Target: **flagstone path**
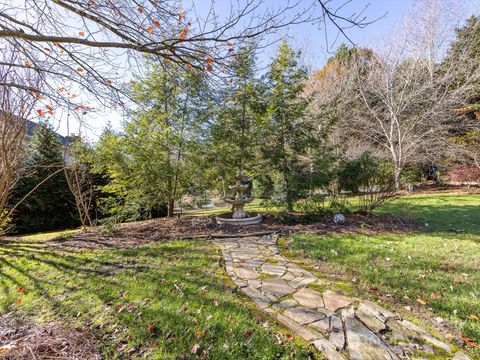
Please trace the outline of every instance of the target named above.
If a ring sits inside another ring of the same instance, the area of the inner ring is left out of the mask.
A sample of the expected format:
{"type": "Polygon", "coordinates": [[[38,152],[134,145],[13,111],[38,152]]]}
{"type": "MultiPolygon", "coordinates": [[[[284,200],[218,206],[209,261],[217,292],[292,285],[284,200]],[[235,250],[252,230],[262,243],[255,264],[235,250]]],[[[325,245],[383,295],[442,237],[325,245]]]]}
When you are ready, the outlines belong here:
{"type": "Polygon", "coordinates": [[[398,315],[371,302],[344,296],[332,291],[317,291],[315,285],[319,280],[315,275],[293,263],[279,253],[276,243],[277,235],[265,235],[239,238],[218,238],[213,241],[221,248],[225,263],[226,272],[243,292],[255,302],[257,306],[288,328],[294,333],[315,346],[327,359],[382,360],[424,358],[434,354],[446,359],[465,360],[469,359],[464,353],[458,352],[453,354],[450,346],[434,337],[424,330],[398,315]]]}

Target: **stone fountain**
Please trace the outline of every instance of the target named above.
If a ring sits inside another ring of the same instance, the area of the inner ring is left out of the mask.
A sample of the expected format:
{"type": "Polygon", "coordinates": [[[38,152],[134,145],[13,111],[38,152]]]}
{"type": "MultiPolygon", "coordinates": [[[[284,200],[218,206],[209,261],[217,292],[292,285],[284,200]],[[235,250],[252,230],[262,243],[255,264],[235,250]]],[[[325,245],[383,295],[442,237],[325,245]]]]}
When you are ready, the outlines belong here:
{"type": "Polygon", "coordinates": [[[257,224],[262,221],[262,216],[256,213],[247,213],[244,209],[245,204],[250,203],[253,199],[253,197],[249,197],[244,194],[248,190],[249,186],[241,182],[247,178],[243,173],[239,173],[236,178],[237,178],[235,185],[229,187],[235,192],[234,198],[228,198],[224,200],[233,206],[233,212],[218,215],[217,218],[218,223],[222,224],[241,225],[248,225],[257,224]]]}

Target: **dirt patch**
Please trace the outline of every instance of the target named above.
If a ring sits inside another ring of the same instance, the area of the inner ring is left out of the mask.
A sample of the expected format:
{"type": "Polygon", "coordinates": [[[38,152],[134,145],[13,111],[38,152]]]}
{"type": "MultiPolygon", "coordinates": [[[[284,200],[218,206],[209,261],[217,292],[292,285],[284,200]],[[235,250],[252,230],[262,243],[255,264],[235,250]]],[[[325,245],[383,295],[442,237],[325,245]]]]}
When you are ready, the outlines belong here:
{"type": "Polygon", "coordinates": [[[19,319],[11,314],[0,316],[0,359],[22,360],[39,359],[63,359],[61,360],[79,359],[92,360],[101,358],[98,349],[96,342],[92,336],[86,331],[77,329],[69,329],[52,323],[39,325],[19,319]]]}
{"type": "Polygon", "coordinates": [[[226,224],[217,224],[214,216],[202,217],[162,218],[132,223],[122,224],[118,230],[111,234],[105,234],[100,227],[77,233],[68,238],[52,240],[48,244],[53,247],[67,248],[71,250],[84,249],[121,248],[174,239],[191,238],[208,238],[213,236],[269,232],[275,232],[287,235],[293,233],[313,233],[317,234],[338,233],[355,233],[366,234],[389,233],[402,233],[419,229],[421,225],[418,221],[400,219],[391,215],[374,215],[366,216],[359,214],[351,214],[346,216],[346,221],[342,224],[334,224],[332,215],[321,216],[312,221],[308,221],[301,215],[293,215],[286,221],[280,221],[271,215],[265,215],[263,223],[259,224],[240,227],[226,224]]]}

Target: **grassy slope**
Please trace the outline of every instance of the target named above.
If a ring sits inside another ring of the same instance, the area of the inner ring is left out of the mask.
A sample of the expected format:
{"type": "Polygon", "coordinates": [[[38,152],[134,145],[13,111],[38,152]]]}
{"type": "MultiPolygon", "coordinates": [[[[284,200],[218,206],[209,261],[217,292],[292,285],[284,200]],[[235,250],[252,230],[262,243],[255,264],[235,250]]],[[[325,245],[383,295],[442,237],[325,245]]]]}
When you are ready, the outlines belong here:
{"type": "Polygon", "coordinates": [[[266,321],[242,295],[235,293],[218,262],[218,252],[212,244],[203,242],[179,241],[127,249],[66,252],[45,247],[43,242],[36,238],[27,237],[18,244],[0,244],[0,314],[12,311],[18,316],[26,315],[38,322],[55,321],[66,326],[87,326],[101,341],[101,351],[105,358],[115,358],[131,350],[133,356],[144,354],[149,358],[173,359],[178,358],[187,359],[196,357],[190,352],[197,342],[200,346],[198,353],[202,357],[207,351],[209,359],[235,359],[254,358],[259,359],[290,358],[295,359],[308,358],[301,344],[294,341],[279,346],[277,335],[280,329],[271,323],[263,325],[266,321]],[[154,324],[153,330],[149,331],[148,324],[154,324]]]}
{"type": "Polygon", "coordinates": [[[455,195],[441,194],[403,197],[385,205],[380,211],[395,213],[400,216],[408,215],[429,223],[425,232],[417,234],[368,236],[362,235],[339,235],[315,236],[295,235],[290,246],[291,254],[302,252],[314,259],[326,259],[325,265],[344,273],[347,280],[356,275],[363,286],[378,288],[382,294],[392,294],[397,301],[405,304],[418,305],[418,298],[427,303],[424,310],[432,316],[440,316],[447,319],[465,335],[480,341],[480,260],[480,195],[455,195]]]}

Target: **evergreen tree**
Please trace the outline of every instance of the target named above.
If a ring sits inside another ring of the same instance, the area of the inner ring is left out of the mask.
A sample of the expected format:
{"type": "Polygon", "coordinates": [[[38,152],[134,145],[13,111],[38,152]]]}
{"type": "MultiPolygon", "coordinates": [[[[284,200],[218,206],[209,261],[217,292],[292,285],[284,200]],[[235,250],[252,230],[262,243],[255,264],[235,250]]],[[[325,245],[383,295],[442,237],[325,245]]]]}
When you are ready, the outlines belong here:
{"type": "MultiPolygon", "coordinates": [[[[449,67],[453,62],[458,70],[456,74],[456,81],[457,85],[462,85],[467,80],[464,80],[480,66],[480,16],[471,16],[463,27],[456,30],[456,39],[452,43],[448,54],[444,62],[444,67],[449,67]]],[[[480,119],[480,79],[477,79],[476,86],[476,91],[472,92],[471,97],[467,101],[465,112],[472,115],[477,113],[480,119]]]]}
{"type": "Polygon", "coordinates": [[[134,220],[157,215],[164,215],[161,210],[166,207],[168,216],[173,216],[174,204],[199,179],[198,164],[202,163],[199,159],[202,153],[199,149],[202,135],[202,124],[205,119],[208,106],[207,93],[204,74],[194,70],[186,71],[177,65],[171,63],[153,64],[146,78],[134,85],[133,96],[141,106],[134,114],[135,119],[125,125],[121,133],[117,134],[106,130],[97,147],[97,172],[108,174],[108,184],[101,189],[108,195],[104,200],[106,211],[118,220],[134,220]]]}
{"type": "Polygon", "coordinates": [[[261,85],[255,77],[255,53],[253,47],[245,47],[240,49],[230,68],[229,81],[227,86],[223,89],[218,99],[218,109],[215,122],[212,129],[212,135],[213,139],[212,154],[214,158],[212,162],[219,177],[225,182],[233,182],[236,173],[245,171],[250,173],[254,170],[258,138],[260,116],[262,112],[261,85]]]}
{"type": "Polygon", "coordinates": [[[308,181],[309,167],[303,160],[309,150],[314,144],[315,140],[312,125],[307,119],[308,99],[302,96],[307,78],[307,72],[298,63],[298,55],[286,42],[282,42],[276,58],[272,62],[268,75],[268,105],[264,127],[264,138],[262,144],[262,152],[266,167],[273,174],[277,184],[276,200],[279,204],[284,205],[287,211],[293,211],[294,202],[303,196],[308,187],[308,181]]]}
{"type": "Polygon", "coordinates": [[[14,214],[15,228],[17,232],[36,232],[75,227],[79,224],[76,214],[74,199],[69,189],[63,170],[63,159],[62,148],[59,137],[47,124],[41,124],[37,129],[32,141],[32,155],[26,162],[26,175],[20,180],[15,189],[12,203],[15,204],[42,182],[45,181],[18,206],[14,214]]]}
{"type": "MultiPolygon", "coordinates": [[[[480,66],[480,16],[471,16],[466,22],[465,26],[456,30],[456,39],[452,43],[449,51],[444,62],[440,68],[440,71],[447,71],[442,69],[452,68],[456,69],[452,92],[457,87],[464,86],[471,77],[471,74],[477,73],[480,66]]],[[[463,116],[456,118],[452,126],[453,140],[466,157],[467,162],[480,168],[480,125],[478,120],[480,119],[480,80],[477,76],[475,83],[469,85],[471,90],[470,95],[466,100],[463,107],[456,109],[457,113],[463,116]]]]}

